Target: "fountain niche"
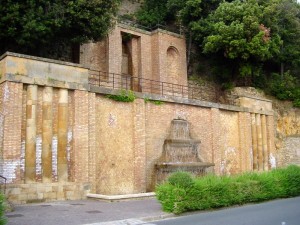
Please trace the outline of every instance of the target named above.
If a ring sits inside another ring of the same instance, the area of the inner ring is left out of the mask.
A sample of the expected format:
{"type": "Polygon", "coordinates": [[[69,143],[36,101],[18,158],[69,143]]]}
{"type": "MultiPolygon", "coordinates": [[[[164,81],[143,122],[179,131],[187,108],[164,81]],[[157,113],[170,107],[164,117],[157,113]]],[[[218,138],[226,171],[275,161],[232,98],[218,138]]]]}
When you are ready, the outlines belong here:
{"type": "Polygon", "coordinates": [[[202,158],[198,154],[201,141],[199,140],[191,139],[190,134],[188,121],[181,119],[174,119],[171,123],[171,128],[169,138],[165,140],[162,155],[156,165],[156,183],[160,183],[165,180],[166,180],[170,173],[178,171],[185,171],[190,172],[196,176],[203,176],[208,172],[212,171],[210,167],[214,167],[213,163],[204,162],[202,158]]]}

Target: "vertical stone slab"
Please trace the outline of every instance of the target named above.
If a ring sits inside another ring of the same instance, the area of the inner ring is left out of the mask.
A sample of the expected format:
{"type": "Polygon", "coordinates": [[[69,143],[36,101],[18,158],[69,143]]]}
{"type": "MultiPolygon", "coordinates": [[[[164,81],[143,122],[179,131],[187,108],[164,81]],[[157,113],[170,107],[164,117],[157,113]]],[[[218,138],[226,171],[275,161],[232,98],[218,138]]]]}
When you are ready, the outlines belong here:
{"type": "Polygon", "coordinates": [[[52,123],[53,119],[52,110],[53,88],[51,87],[45,87],[43,91],[43,95],[42,116],[42,172],[43,170],[42,177],[42,181],[45,183],[52,182],[52,136],[53,138],[52,123]]]}
{"type": "Polygon", "coordinates": [[[22,105],[22,98],[23,84],[21,83],[5,82],[0,85],[0,134],[1,138],[0,153],[0,174],[7,178],[7,183],[17,183],[21,180],[22,176],[21,172],[21,162],[20,158],[24,156],[21,155],[21,142],[22,112],[23,114],[22,105]]]}
{"type": "Polygon", "coordinates": [[[257,146],[258,164],[258,169],[259,171],[263,171],[263,149],[262,134],[261,117],[261,115],[260,114],[256,114],[256,122],[257,136],[258,148],[257,146]]]}
{"type": "Polygon", "coordinates": [[[267,116],[266,120],[267,124],[267,144],[269,151],[269,168],[272,169],[277,167],[276,155],[275,150],[275,145],[274,138],[275,140],[274,123],[274,116],[267,116]]]}
{"type": "Polygon", "coordinates": [[[92,193],[96,193],[96,175],[97,177],[96,170],[96,160],[97,156],[96,151],[100,148],[97,148],[96,133],[96,94],[94,93],[89,93],[89,109],[88,113],[89,117],[89,122],[88,120],[89,125],[88,129],[89,129],[88,133],[89,141],[88,139],[89,147],[89,152],[88,161],[89,165],[88,174],[89,174],[88,178],[90,183],[92,183],[91,191],[92,193]]]}
{"type": "Polygon", "coordinates": [[[73,181],[78,181],[85,182],[89,180],[89,158],[88,160],[89,154],[89,94],[87,91],[83,91],[75,90],[74,93],[74,121],[73,136],[74,166],[75,172],[74,176],[75,180],[73,181]]]}
{"type": "Polygon", "coordinates": [[[252,152],[248,151],[251,149],[252,142],[251,131],[251,121],[250,114],[245,112],[240,112],[238,113],[239,117],[239,142],[240,150],[239,148],[240,154],[240,171],[243,172],[247,171],[252,169],[252,159],[251,161],[252,156],[252,152]]]}
{"type": "Polygon", "coordinates": [[[27,88],[27,94],[26,115],[26,134],[25,155],[25,182],[27,183],[31,183],[36,181],[36,135],[37,105],[37,91],[38,89],[37,85],[29,85],[27,88]]]}
{"type": "Polygon", "coordinates": [[[245,167],[244,167],[246,171],[252,171],[253,169],[253,158],[252,141],[251,122],[251,113],[246,113],[245,111],[244,116],[245,120],[244,121],[244,125],[245,131],[244,129],[245,134],[244,137],[245,139],[243,140],[245,148],[245,153],[244,158],[245,156],[245,160],[244,162],[246,163],[245,167]]]}
{"type": "Polygon", "coordinates": [[[134,103],[134,115],[134,119],[133,123],[134,127],[133,132],[134,132],[133,136],[134,154],[134,191],[137,193],[146,192],[146,154],[145,131],[145,103],[143,99],[136,99],[134,103]]]}
{"type": "Polygon", "coordinates": [[[220,114],[219,109],[215,108],[211,108],[211,112],[212,130],[212,145],[213,156],[212,158],[214,159],[213,163],[215,163],[214,170],[217,175],[223,174],[222,173],[221,165],[222,159],[222,152],[220,144],[220,114]]]}
{"type": "Polygon", "coordinates": [[[263,167],[264,171],[267,171],[268,169],[268,158],[269,154],[268,153],[267,136],[266,118],[266,115],[262,115],[261,121],[262,123],[262,132],[263,148],[263,167]]]}
{"type": "Polygon", "coordinates": [[[68,90],[66,89],[60,89],[59,91],[58,116],[58,144],[57,161],[58,181],[60,182],[64,182],[68,181],[68,175],[67,154],[67,145],[68,137],[67,139],[68,125],[68,90]]]}
{"type": "Polygon", "coordinates": [[[253,159],[253,170],[257,171],[258,169],[258,144],[257,133],[256,118],[255,114],[251,114],[251,125],[252,139],[252,143],[253,159]]]}

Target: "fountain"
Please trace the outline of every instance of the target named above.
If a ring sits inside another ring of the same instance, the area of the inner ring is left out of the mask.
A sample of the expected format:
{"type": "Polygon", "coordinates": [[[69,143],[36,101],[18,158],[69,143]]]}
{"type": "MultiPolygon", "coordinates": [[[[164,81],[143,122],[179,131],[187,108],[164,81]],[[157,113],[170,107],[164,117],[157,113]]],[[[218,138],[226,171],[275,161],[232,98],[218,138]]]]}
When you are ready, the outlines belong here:
{"type": "Polygon", "coordinates": [[[208,168],[214,166],[214,164],[205,162],[198,154],[201,141],[199,140],[191,139],[190,134],[188,121],[181,119],[174,119],[171,123],[171,129],[169,137],[164,143],[162,155],[159,160],[157,164],[155,165],[156,169],[156,183],[160,183],[168,177],[170,173],[177,171],[185,171],[193,173],[196,176],[200,176],[205,174],[208,172],[208,168]]]}

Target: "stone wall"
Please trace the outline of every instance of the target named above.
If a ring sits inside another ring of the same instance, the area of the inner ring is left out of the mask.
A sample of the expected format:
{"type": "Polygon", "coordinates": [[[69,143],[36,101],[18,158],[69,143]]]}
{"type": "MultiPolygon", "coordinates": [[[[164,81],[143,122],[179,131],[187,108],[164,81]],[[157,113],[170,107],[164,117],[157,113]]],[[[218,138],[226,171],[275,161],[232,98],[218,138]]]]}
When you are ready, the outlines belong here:
{"type": "MultiPolygon", "coordinates": [[[[238,100],[237,96],[251,96],[252,99],[260,99],[262,98],[267,99],[272,103],[272,107],[274,111],[274,125],[273,129],[275,140],[275,148],[276,161],[273,157],[273,164],[275,164],[279,167],[286,166],[291,164],[295,164],[300,165],[300,149],[299,145],[300,141],[300,109],[293,107],[291,101],[282,101],[278,100],[271,96],[265,95],[265,92],[249,87],[243,88],[236,88],[227,94],[227,103],[233,103],[239,106],[240,102],[238,100]]],[[[259,104],[254,107],[259,108],[259,104]]]]}
{"type": "Polygon", "coordinates": [[[60,70],[54,70],[52,74],[47,68],[55,68],[57,62],[14,54],[7,54],[2,57],[1,71],[10,71],[10,66],[14,64],[13,71],[3,73],[0,88],[0,112],[3,116],[1,143],[0,159],[3,175],[8,178],[7,194],[9,199],[17,203],[85,198],[87,192],[112,195],[153,191],[155,184],[155,166],[162,153],[164,141],[168,136],[172,120],[180,118],[188,121],[192,138],[201,140],[199,154],[204,161],[216,164],[213,170],[218,175],[226,175],[255,170],[267,170],[272,167],[273,159],[277,157],[274,147],[273,113],[263,101],[257,99],[263,107],[257,108],[248,108],[174,97],[161,96],[153,94],[136,93],[137,99],[131,103],[117,102],[106,97],[107,94],[118,94],[119,91],[81,83],[86,81],[88,70],[77,65],[59,63],[60,70]],[[69,76],[67,81],[48,79],[42,74],[34,75],[37,67],[50,73],[50,77],[69,76]],[[149,101],[145,101],[144,97],[163,102],[161,106],[149,101]],[[17,73],[19,67],[27,69],[21,74],[17,73]],[[28,65],[32,64],[37,65],[31,70],[28,65]]]}

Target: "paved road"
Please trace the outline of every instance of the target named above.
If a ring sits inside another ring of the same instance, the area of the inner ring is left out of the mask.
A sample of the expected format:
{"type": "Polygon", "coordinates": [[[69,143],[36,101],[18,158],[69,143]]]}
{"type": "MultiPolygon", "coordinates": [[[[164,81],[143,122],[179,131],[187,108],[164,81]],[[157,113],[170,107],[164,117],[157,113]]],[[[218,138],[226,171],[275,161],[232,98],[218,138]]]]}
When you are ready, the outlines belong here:
{"type": "Polygon", "coordinates": [[[277,200],[259,204],[248,205],[240,207],[224,209],[221,210],[194,214],[186,216],[174,218],[157,222],[152,222],[152,224],[159,225],[300,225],[300,197],[295,198],[278,200],[277,200]]]}
{"type": "Polygon", "coordinates": [[[6,214],[9,220],[8,225],[300,225],[300,197],[296,198],[277,200],[259,204],[248,205],[240,207],[230,208],[207,212],[197,212],[183,216],[175,217],[173,215],[162,212],[160,204],[154,199],[141,200],[118,202],[103,202],[91,200],[71,201],[37,204],[33,204],[17,206],[15,211],[6,214]],[[171,218],[171,219],[160,220],[162,218],[171,218]]]}

